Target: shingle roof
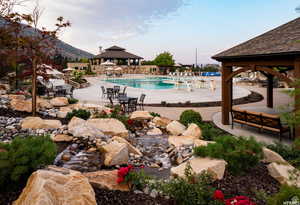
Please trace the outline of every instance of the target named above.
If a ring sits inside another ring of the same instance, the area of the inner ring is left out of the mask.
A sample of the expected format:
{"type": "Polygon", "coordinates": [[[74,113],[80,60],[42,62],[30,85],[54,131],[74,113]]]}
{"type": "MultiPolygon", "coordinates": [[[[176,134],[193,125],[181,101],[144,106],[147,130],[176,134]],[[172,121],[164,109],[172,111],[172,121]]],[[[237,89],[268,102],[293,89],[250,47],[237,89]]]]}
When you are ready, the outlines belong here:
{"type": "Polygon", "coordinates": [[[228,50],[222,52],[212,57],[213,59],[220,60],[224,59],[233,58],[259,56],[273,55],[284,54],[300,54],[300,17],[288,23],[274,29],[261,35],[243,43],[228,50]]]}
{"type": "Polygon", "coordinates": [[[113,46],[107,49],[102,53],[96,56],[95,58],[111,58],[128,59],[143,59],[143,58],[136,55],[132,54],[128,52],[123,48],[117,46],[113,46]]]}

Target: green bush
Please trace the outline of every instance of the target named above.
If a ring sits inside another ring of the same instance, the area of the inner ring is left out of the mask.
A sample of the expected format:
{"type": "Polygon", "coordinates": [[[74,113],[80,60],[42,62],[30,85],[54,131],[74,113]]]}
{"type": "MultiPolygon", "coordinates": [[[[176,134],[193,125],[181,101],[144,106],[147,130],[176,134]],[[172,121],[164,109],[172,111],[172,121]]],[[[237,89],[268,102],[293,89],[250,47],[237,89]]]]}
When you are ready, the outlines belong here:
{"type": "Polygon", "coordinates": [[[187,166],[185,172],[186,178],[176,178],[172,179],[167,182],[163,182],[157,185],[157,189],[166,195],[171,197],[171,198],[175,199],[176,203],[182,205],[211,205],[222,204],[212,199],[214,191],[214,188],[211,186],[212,182],[212,177],[208,172],[203,172],[199,175],[194,175],[194,174],[189,166],[187,166]]]}
{"type": "Polygon", "coordinates": [[[79,109],[77,110],[73,110],[72,112],[68,112],[66,116],[67,121],[68,120],[71,120],[74,116],[82,119],[86,120],[90,118],[91,114],[89,111],[83,109],[79,109]]]}
{"type": "Polygon", "coordinates": [[[200,125],[202,122],[202,118],[200,114],[200,113],[197,112],[193,110],[185,110],[185,111],[181,113],[180,118],[180,122],[186,126],[191,123],[196,123],[194,124],[200,125]]]}
{"type": "Polygon", "coordinates": [[[216,128],[212,125],[209,123],[203,123],[199,125],[197,125],[201,128],[202,132],[202,138],[205,140],[210,141],[214,140],[218,137],[224,135],[224,131],[223,131],[220,129],[216,128]]]}
{"type": "Polygon", "coordinates": [[[224,159],[228,164],[228,169],[234,174],[238,174],[244,172],[248,170],[252,167],[258,164],[259,160],[262,159],[263,154],[262,153],[262,145],[255,141],[252,137],[248,139],[241,137],[237,138],[230,136],[224,136],[216,139],[216,143],[206,146],[194,147],[194,155],[202,157],[210,157],[220,159],[224,159]]]}
{"type": "Polygon", "coordinates": [[[9,186],[15,183],[24,183],[31,174],[34,171],[47,165],[52,164],[55,158],[57,153],[57,149],[55,143],[53,143],[49,136],[29,136],[25,138],[15,138],[11,144],[6,144],[0,143],[0,148],[7,151],[0,152],[0,187],[5,188],[8,184],[9,186]]]}
{"type": "Polygon", "coordinates": [[[69,105],[70,104],[76,104],[78,101],[78,99],[72,98],[68,98],[69,105]]]}
{"type": "MultiPolygon", "coordinates": [[[[283,185],[278,193],[273,196],[269,198],[268,203],[270,205],[282,205],[287,203],[290,202],[292,203],[293,201],[293,199],[298,200],[300,200],[300,189],[294,186],[283,185]]],[[[297,201],[298,203],[300,202],[298,201],[297,201]]],[[[296,202],[295,204],[297,204],[296,202]]]]}
{"type": "Polygon", "coordinates": [[[154,117],[160,117],[162,116],[158,113],[154,112],[150,112],[150,115],[154,117]]]}
{"type": "Polygon", "coordinates": [[[269,145],[266,147],[276,152],[282,156],[283,158],[289,162],[294,166],[299,168],[300,166],[300,149],[297,147],[299,146],[298,141],[295,141],[293,145],[291,146],[285,145],[281,143],[277,143],[269,145]]]}

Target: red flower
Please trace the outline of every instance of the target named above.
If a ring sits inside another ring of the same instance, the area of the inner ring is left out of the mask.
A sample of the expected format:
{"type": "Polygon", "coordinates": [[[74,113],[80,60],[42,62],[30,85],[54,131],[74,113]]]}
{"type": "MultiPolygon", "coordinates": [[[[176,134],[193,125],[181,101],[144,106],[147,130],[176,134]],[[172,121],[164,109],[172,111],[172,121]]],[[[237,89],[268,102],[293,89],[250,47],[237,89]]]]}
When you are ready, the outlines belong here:
{"type": "Polygon", "coordinates": [[[124,180],[124,178],[122,177],[118,177],[117,180],[118,185],[119,184],[123,182],[124,180]]]}
{"type": "Polygon", "coordinates": [[[140,166],[141,170],[142,169],[146,167],[143,165],[140,166]]]}
{"type": "Polygon", "coordinates": [[[217,189],[214,193],[213,198],[215,200],[224,201],[224,195],[222,191],[218,190],[217,189]]]}
{"type": "Polygon", "coordinates": [[[134,121],[130,119],[126,121],[128,122],[127,123],[130,125],[131,125],[135,122],[134,121]]]}
{"type": "Polygon", "coordinates": [[[226,200],[225,203],[227,205],[255,205],[255,203],[251,202],[249,198],[244,196],[237,196],[226,200]]]}

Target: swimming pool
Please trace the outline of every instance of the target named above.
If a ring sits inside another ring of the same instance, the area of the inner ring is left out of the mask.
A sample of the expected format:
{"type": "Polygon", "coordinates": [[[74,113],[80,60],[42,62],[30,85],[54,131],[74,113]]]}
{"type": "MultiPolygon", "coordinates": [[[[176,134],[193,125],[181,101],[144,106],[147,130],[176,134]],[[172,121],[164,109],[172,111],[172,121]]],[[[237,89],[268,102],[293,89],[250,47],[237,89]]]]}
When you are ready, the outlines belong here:
{"type": "Polygon", "coordinates": [[[155,90],[170,89],[174,88],[174,84],[167,83],[163,82],[166,80],[170,80],[170,78],[164,77],[146,77],[148,78],[132,79],[109,79],[104,81],[108,82],[125,86],[129,86],[130,87],[146,89],[151,90],[155,90]]]}

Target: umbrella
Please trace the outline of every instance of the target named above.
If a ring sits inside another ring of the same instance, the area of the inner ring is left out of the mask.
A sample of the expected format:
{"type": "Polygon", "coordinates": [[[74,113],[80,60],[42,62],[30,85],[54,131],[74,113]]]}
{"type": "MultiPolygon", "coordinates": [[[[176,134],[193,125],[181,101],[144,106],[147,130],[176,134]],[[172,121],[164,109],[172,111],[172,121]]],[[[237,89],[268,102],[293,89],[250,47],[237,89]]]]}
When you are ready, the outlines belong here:
{"type": "Polygon", "coordinates": [[[108,61],[105,62],[100,64],[103,65],[108,66],[112,66],[117,65],[115,63],[108,61]]]}

